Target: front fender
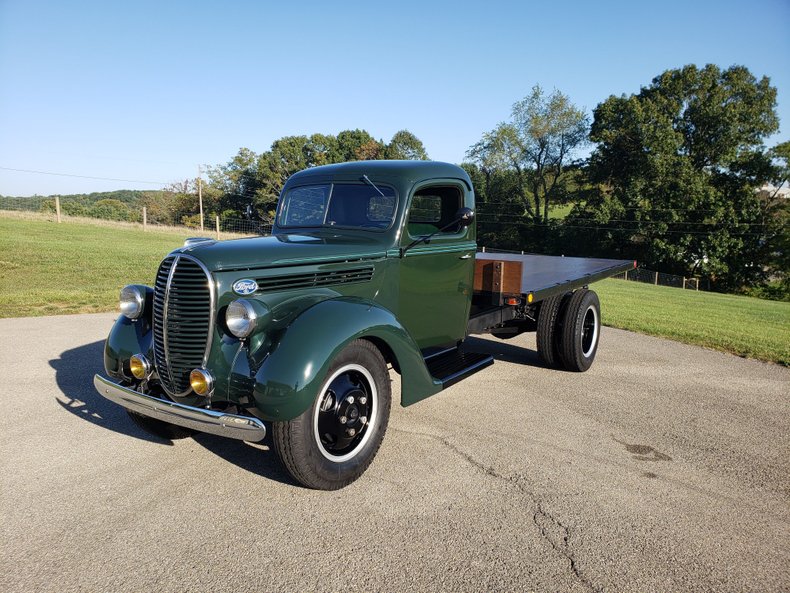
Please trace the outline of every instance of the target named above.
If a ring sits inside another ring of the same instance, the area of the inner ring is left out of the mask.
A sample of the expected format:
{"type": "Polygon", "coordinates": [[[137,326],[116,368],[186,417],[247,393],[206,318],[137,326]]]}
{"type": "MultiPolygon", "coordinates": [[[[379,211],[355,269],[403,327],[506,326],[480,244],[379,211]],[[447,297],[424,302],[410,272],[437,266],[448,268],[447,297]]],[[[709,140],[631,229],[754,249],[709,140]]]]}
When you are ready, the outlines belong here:
{"type": "Polygon", "coordinates": [[[320,302],[305,311],[291,323],[258,370],[253,395],[256,407],[263,418],[270,420],[289,420],[297,417],[309,408],[316,398],[333,360],[346,345],[355,339],[366,338],[378,343],[384,343],[395,357],[402,376],[402,405],[408,405],[440,391],[442,385],[430,376],[420,351],[415,342],[390,311],[372,302],[354,298],[339,298],[320,302]]]}
{"type": "Polygon", "coordinates": [[[107,374],[116,379],[128,378],[128,369],[124,369],[124,361],[128,361],[132,355],[142,353],[152,360],[153,336],[150,323],[145,315],[138,319],[132,320],[123,315],[119,315],[115,322],[105,343],[104,354],[104,364],[107,374]]]}

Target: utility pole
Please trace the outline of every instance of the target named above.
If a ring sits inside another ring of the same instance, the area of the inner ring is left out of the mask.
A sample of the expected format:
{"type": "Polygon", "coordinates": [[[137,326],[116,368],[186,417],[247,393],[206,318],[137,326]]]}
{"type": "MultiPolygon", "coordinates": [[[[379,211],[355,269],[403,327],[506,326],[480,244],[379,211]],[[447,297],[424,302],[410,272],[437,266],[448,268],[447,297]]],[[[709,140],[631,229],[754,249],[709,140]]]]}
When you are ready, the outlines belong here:
{"type": "Polygon", "coordinates": [[[204,217],[202,196],[202,192],[201,165],[198,165],[198,181],[197,179],[198,187],[199,208],[200,214],[200,222],[201,232],[204,232],[204,217]]]}

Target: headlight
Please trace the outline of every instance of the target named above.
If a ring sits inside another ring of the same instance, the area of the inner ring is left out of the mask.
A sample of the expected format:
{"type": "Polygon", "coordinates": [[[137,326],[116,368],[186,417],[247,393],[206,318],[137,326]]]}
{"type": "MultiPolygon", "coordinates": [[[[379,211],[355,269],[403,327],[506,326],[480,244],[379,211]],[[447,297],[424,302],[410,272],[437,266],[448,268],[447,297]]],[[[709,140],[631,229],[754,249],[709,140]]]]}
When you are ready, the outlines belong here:
{"type": "Polygon", "coordinates": [[[145,292],[143,287],[136,285],[126,285],[120,292],[120,310],[122,314],[131,319],[138,319],[142,314],[144,309],[145,299],[145,292]]]}
{"type": "Polygon", "coordinates": [[[228,307],[226,313],[226,324],[230,332],[235,336],[239,338],[244,338],[249,336],[256,328],[258,316],[252,303],[245,299],[239,299],[232,302],[228,307]]]}

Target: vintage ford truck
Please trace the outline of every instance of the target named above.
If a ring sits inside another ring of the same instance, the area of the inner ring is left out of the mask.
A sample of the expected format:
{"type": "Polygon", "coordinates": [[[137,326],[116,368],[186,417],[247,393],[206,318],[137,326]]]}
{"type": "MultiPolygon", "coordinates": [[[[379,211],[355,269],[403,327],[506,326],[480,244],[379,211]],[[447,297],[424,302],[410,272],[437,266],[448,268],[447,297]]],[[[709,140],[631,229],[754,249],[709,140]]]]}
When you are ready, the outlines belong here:
{"type": "Polygon", "coordinates": [[[600,308],[597,296],[586,285],[635,266],[635,261],[482,253],[477,251],[473,186],[464,169],[446,163],[411,161],[368,161],[315,167],[291,176],[282,191],[271,236],[221,241],[194,239],[164,257],[151,286],[128,285],[120,293],[120,314],[105,343],[104,364],[109,379],[96,374],[94,384],[100,394],[126,408],[130,416],[142,429],[172,440],[199,431],[247,441],[263,441],[270,426],[274,449],[295,481],[316,489],[339,489],[357,479],[373,461],[385,434],[391,407],[390,368],[401,375],[401,406],[408,406],[437,393],[493,363],[492,356],[463,347],[468,335],[488,333],[505,338],[536,330],[537,350],[545,365],[585,372],[594,360],[600,336],[600,308]]]}

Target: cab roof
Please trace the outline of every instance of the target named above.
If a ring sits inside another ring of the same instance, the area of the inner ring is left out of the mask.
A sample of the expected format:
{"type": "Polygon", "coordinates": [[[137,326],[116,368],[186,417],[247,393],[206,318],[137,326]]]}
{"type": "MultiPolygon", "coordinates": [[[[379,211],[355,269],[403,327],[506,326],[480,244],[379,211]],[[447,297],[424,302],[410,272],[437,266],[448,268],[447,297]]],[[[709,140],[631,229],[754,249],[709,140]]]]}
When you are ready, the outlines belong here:
{"type": "Polygon", "coordinates": [[[404,160],[371,160],[348,162],[314,167],[298,172],[290,177],[287,184],[304,181],[308,178],[315,181],[324,180],[356,180],[360,180],[363,175],[367,175],[370,179],[385,179],[391,182],[399,182],[409,184],[426,180],[443,178],[452,179],[459,179],[465,182],[471,190],[472,185],[469,176],[461,167],[449,163],[434,161],[404,160]]]}

